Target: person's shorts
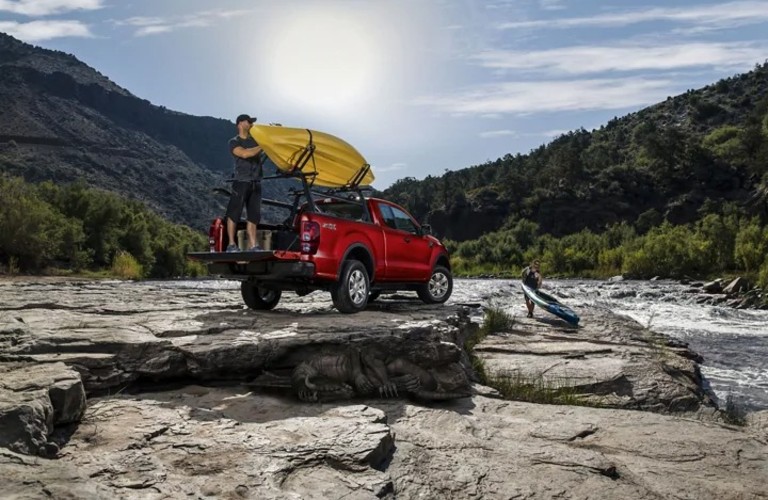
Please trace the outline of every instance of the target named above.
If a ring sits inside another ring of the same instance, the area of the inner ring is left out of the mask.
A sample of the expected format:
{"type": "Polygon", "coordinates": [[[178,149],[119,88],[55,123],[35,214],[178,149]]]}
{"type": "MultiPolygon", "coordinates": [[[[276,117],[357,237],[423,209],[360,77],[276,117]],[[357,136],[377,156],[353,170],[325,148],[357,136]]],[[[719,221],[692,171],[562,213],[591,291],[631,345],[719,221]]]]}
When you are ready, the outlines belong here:
{"type": "Polygon", "coordinates": [[[261,209],[261,199],[262,193],[261,182],[239,181],[234,181],[232,187],[232,191],[226,212],[227,217],[237,223],[241,217],[244,206],[246,210],[246,220],[257,225],[260,221],[261,209]]]}

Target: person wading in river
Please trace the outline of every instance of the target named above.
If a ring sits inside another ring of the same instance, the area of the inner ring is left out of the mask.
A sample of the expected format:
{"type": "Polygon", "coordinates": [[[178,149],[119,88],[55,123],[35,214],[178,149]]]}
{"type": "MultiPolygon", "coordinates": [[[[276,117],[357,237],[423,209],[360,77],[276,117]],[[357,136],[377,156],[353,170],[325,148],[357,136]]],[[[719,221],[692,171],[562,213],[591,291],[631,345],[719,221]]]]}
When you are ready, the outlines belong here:
{"type": "MultiPolygon", "coordinates": [[[[531,289],[536,290],[541,286],[542,280],[542,276],[540,270],[540,261],[536,259],[531,262],[531,264],[522,271],[522,282],[531,289]]],[[[527,317],[532,319],[535,305],[526,295],[525,300],[528,311],[527,317]]]]}

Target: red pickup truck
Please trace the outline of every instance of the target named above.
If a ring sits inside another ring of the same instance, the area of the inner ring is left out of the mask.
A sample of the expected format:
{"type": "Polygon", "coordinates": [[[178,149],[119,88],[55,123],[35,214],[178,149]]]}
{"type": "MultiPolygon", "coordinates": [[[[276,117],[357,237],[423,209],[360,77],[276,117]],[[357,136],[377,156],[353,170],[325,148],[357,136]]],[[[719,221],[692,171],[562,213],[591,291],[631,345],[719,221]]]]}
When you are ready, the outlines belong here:
{"type": "MultiPolygon", "coordinates": [[[[211,274],[242,280],[241,290],[244,303],[252,309],[269,310],[277,305],[284,290],[304,295],[316,290],[330,291],[335,306],[341,313],[357,313],[384,291],[399,290],[415,290],[422,301],[432,304],[445,302],[451,296],[453,283],[448,252],[438,239],[429,234],[429,226],[421,225],[402,207],[384,200],[364,196],[361,190],[328,191],[311,197],[308,192],[303,205],[264,200],[264,202],[292,208],[291,214],[283,225],[259,225],[259,239],[264,250],[253,252],[223,252],[227,238],[222,218],[214,220],[210,230],[210,252],[190,253],[189,258],[207,262],[211,274]]],[[[245,229],[242,221],[237,229],[245,229]]]]}

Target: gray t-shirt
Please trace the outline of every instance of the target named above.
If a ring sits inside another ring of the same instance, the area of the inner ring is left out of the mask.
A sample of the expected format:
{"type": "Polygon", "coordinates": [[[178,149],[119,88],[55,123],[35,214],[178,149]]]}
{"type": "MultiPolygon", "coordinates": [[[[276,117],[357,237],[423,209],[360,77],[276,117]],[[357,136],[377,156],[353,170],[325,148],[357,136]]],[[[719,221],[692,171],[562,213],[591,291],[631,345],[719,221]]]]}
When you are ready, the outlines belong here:
{"type": "Polygon", "coordinates": [[[233,156],[234,160],[234,180],[239,181],[248,181],[261,180],[263,173],[262,171],[263,155],[261,154],[252,158],[244,159],[234,155],[233,150],[239,146],[247,149],[259,146],[257,142],[250,136],[244,139],[238,135],[229,140],[229,149],[233,156]]]}

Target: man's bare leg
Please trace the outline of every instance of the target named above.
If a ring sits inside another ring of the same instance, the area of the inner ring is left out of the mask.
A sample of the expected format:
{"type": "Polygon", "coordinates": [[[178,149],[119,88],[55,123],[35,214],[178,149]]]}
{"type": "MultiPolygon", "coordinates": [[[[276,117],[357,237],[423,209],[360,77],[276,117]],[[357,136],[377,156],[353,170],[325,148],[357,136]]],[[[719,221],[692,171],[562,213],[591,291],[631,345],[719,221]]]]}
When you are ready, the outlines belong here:
{"type": "Polygon", "coordinates": [[[532,317],[535,306],[535,302],[534,304],[528,297],[525,297],[526,306],[528,310],[528,317],[532,317]]]}
{"type": "Polygon", "coordinates": [[[229,245],[237,245],[236,240],[236,223],[231,218],[227,217],[227,230],[229,242],[229,245]]]}
{"type": "Polygon", "coordinates": [[[249,221],[247,223],[247,231],[249,242],[249,249],[257,245],[257,225],[249,221]]]}

